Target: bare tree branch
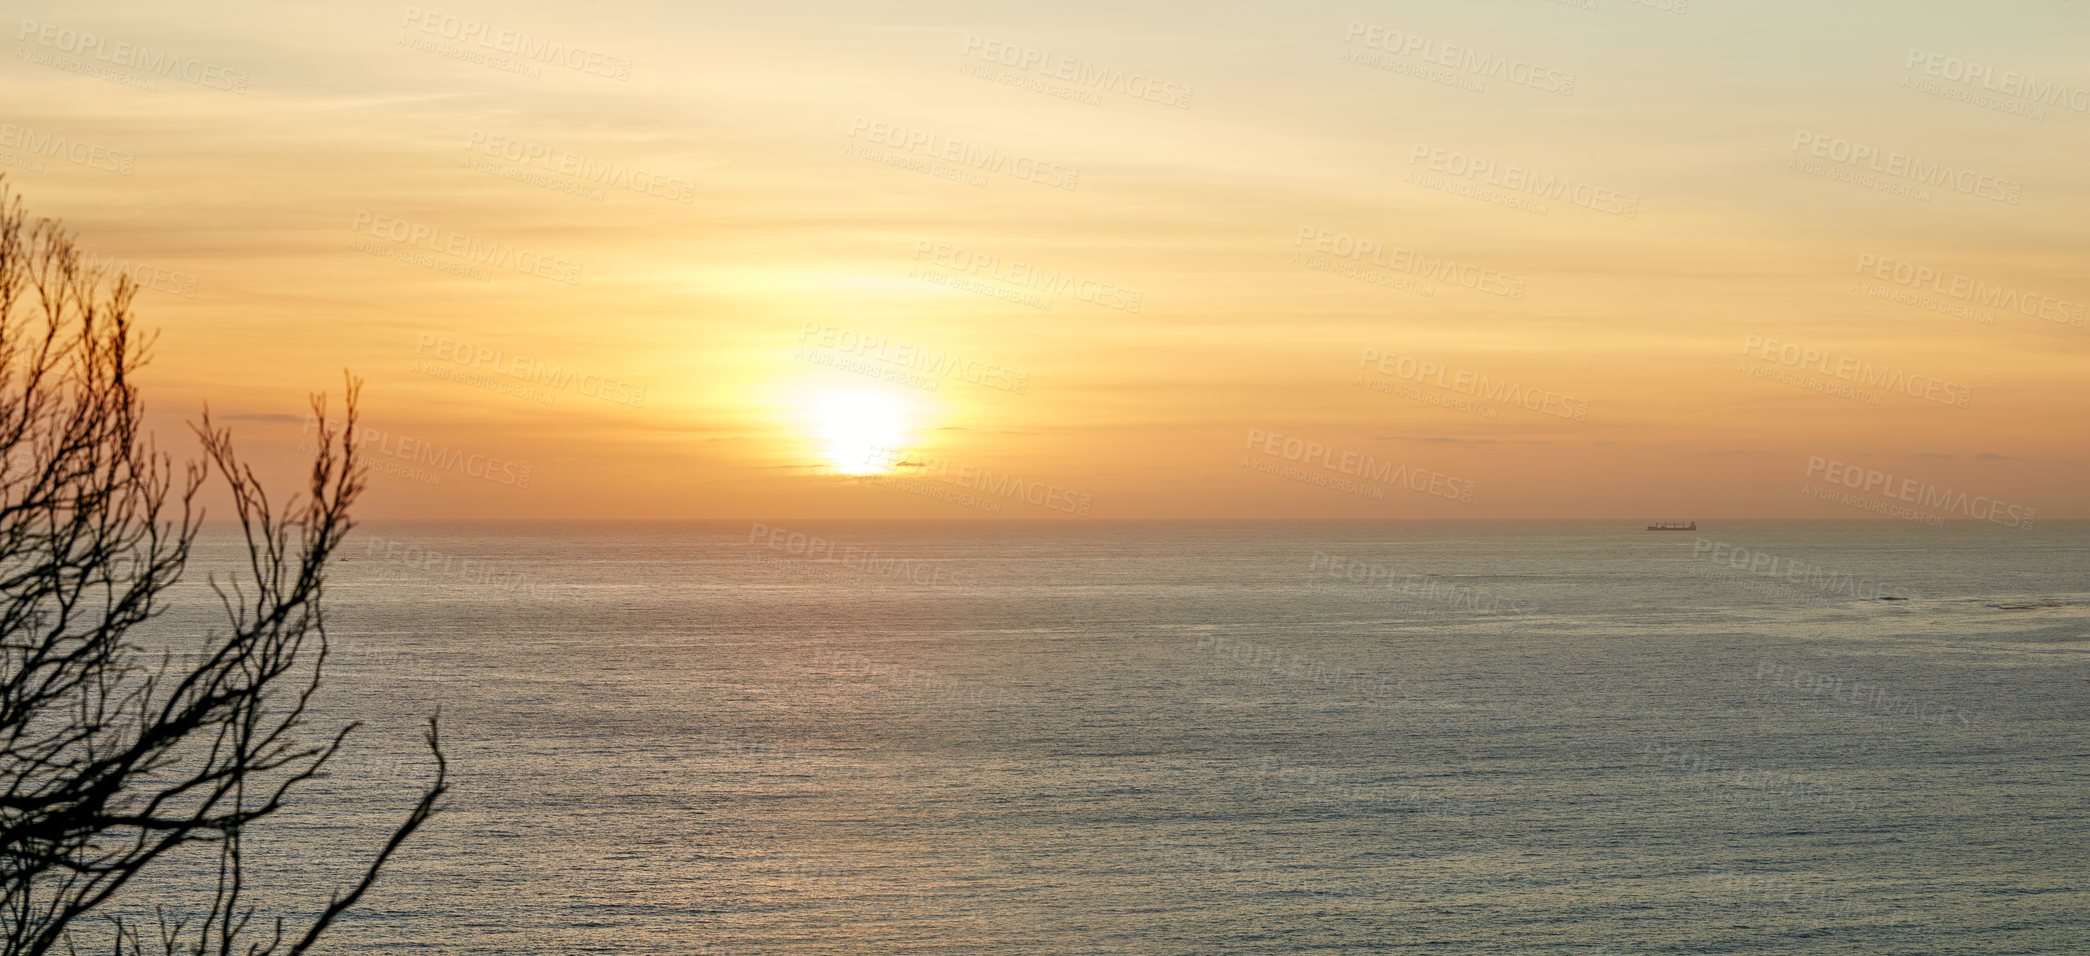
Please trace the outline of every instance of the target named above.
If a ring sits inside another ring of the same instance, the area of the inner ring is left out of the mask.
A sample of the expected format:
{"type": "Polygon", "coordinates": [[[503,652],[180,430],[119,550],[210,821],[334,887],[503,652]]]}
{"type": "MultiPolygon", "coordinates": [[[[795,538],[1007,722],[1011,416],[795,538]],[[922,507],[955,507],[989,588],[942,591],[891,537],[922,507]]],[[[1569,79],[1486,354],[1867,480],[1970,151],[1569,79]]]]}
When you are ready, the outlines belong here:
{"type": "MultiPolygon", "coordinates": [[[[353,525],[349,511],[365,486],[355,440],[360,383],[349,377],[339,427],[329,424],[323,395],[311,401],[322,434],[303,495],[278,508],[207,411],[195,429],[205,455],[180,473],[142,430],[143,406],[134,381],[151,344],[133,325],[134,283],[86,268],[71,235],[51,220],[31,221],[0,182],[0,956],[74,950],[84,917],[107,919],[106,945],[115,953],[138,952],[150,941],[166,954],[275,954],[286,938],[280,917],[266,938],[248,939],[256,912],[245,900],[244,829],[274,814],[338,752],[354,724],[313,739],[304,717],[321,684],[328,646],[321,605],[327,563],[353,525]],[[214,586],[226,614],[226,630],[199,636],[204,649],[192,655],[147,652],[131,634],[166,611],[166,597],[184,572],[204,516],[196,499],[213,472],[226,484],[247,551],[246,568],[214,586]],[[149,890],[140,877],[198,849],[216,854],[216,883],[201,919],[159,917],[154,940],[111,912],[149,890]]],[[[288,953],[304,952],[374,885],[383,866],[438,809],[448,783],[434,718],[426,737],[435,758],[435,778],[356,883],[316,915],[288,953]]]]}

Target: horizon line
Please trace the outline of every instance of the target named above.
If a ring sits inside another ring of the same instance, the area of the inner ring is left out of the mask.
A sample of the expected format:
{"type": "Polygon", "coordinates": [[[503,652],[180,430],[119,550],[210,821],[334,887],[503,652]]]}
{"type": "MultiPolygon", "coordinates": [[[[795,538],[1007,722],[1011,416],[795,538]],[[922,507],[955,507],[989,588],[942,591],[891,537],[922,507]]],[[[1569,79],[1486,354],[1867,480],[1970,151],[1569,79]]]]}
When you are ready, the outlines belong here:
{"type": "MultiPolygon", "coordinates": [[[[357,524],[380,523],[441,523],[466,524],[525,523],[548,524],[593,522],[681,524],[794,523],[837,522],[911,524],[1043,524],[1062,525],[1132,523],[1166,524],[1213,523],[1496,523],[1523,522],[1635,524],[1660,519],[1637,518],[1521,517],[1388,518],[1302,517],[1178,517],[1144,518],[1104,517],[1066,518],[880,517],[706,517],[702,518],[568,517],[482,517],[462,518],[384,517],[357,520],[357,524]]],[[[1939,530],[1939,526],[1883,518],[1751,517],[1706,518],[1708,522],[1764,522],[1908,525],[1939,530]]],[[[1945,526],[2003,524],[1978,519],[1945,519],[1945,526]]],[[[2051,522],[2090,522],[2090,517],[2040,517],[2033,525],[2051,522]]],[[[221,523],[214,519],[205,523],[221,523]]]]}

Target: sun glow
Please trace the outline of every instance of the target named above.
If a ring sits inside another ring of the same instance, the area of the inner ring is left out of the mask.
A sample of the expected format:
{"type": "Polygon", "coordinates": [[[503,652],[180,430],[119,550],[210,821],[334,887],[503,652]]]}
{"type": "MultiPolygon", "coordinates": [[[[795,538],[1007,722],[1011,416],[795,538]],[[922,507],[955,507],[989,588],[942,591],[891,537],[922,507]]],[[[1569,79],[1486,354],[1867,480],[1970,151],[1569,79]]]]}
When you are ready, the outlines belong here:
{"type": "Polygon", "coordinates": [[[821,451],[836,474],[865,475],[890,473],[904,454],[903,446],[911,430],[912,411],[894,395],[873,390],[836,390],[816,394],[809,413],[821,447],[821,451]]]}

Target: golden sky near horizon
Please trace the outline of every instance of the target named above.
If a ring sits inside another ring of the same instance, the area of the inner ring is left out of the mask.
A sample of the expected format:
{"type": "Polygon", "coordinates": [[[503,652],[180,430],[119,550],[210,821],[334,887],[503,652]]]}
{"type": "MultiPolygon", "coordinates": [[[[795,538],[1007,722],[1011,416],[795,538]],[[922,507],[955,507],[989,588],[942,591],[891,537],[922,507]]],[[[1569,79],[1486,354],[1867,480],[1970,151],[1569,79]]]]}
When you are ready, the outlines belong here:
{"type": "Polygon", "coordinates": [[[164,436],[208,403],[280,482],[294,479],[306,394],[362,375],[373,475],[365,517],[967,518],[1386,517],[1895,517],[2088,517],[2090,166],[2090,5],[1500,0],[1395,6],[1244,1],[1198,5],[893,3],[11,4],[0,74],[0,171],[35,213],[63,217],[86,247],[149,283],[140,311],[161,332],[147,393],[164,436]]]}

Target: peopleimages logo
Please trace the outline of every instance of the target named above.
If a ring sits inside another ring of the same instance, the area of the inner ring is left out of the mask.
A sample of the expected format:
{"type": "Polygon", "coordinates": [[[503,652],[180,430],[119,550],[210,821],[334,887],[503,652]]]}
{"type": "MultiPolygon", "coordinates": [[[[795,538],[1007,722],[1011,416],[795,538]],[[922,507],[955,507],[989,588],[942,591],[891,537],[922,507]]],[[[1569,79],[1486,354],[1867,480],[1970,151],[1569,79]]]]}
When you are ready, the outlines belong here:
{"type": "MultiPolygon", "coordinates": [[[[0,147],[33,155],[56,159],[84,167],[129,176],[134,172],[136,154],[14,123],[0,124],[0,147]]],[[[36,164],[32,170],[41,171],[41,164],[36,164]]]]}
{"type": "Polygon", "coordinates": [[[572,178],[583,183],[618,187],[640,194],[685,204],[693,203],[696,187],[695,183],[632,167],[621,162],[604,160],[540,143],[474,129],[467,136],[466,150],[572,178]]]}
{"type": "Polygon", "coordinates": [[[1516,299],[1524,297],[1525,278],[1478,265],[1442,256],[1432,256],[1399,246],[1388,246],[1378,241],[1306,225],[1300,227],[1294,245],[1305,248],[1309,242],[1313,251],[1462,287],[1471,290],[1516,299]]]}
{"type": "Polygon", "coordinates": [[[1911,47],[1906,62],[1907,70],[2015,97],[2046,105],[2059,105],[2080,113],[2090,112],[2090,89],[2048,79],[2044,80],[2012,70],[2000,70],[1983,63],[1911,47]]]}
{"type": "Polygon", "coordinates": [[[817,534],[809,534],[752,522],[747,541],[748,545],[760,544],[770,550],[801,558],[813,565],[831,565],[924,586],[950,586],[966,591],[977,586],[970,573],[951,570],[941,564],[910,557],[897,557],[891,554],[826,538],[817,534]]]}
{"type": "Polygon", "coordinates": [[[18,33],[18,40],[31,40],[41,46],[63,53],[83,56],[148,75],[176,79],[199,86],[243,94],[248,90],[249,74],[212,62],[122,41],[111,42],[111,38],[25,18],[18,33]]]}
{"type": "Polygon", "coordinates": [[[145,263],[136,263],[128,259],[112,260],[89,254],[83,257],[85,268],[103,270],[132,279],[140,288],[195,299],[199,280],[195,276],[145,263]]]}
{"type": "Polygon", "coordinates": [[[575,71],[623,81],[629,80],[634,60],[506,29],[499,29],[482,22],[406,5],[400,28],[413,31],[518,57],[523,60],[564,67],[575,71]]]}
{"type": "Polygon", "coordinates": [[[1857,705],[1861,709],[1888,716],[1913,717],[1922,723],[1947,726],[1956,723],[1961,730],[1972,730],[1980,719],[1962,707],[1909,697],[1885,686],[1770,661],[1759,661],[1755,678],[1817,696],[1825,696],[1837,703],[1857,705]]]}
{"type": "Polygon", "coordinates": [[[1971,387],[1920,373],[1912,373],[1889,366],[1875,366],[1870,362],[1749,333],[1744,340],[1742,354],[1793,368],[1804,368],[1838,379],[1874,388],[1882,388],[1941,404],[1964,409],[1971,406],[1971,387]]]}
{"type": "Polygon", "coordinates": [[[1382,460],[1350,450],[1339,450],[1318,442],[1269,432],[1260,428],[1249,428],[1245,445],[1267,456],[1321,469],[1323,474],[1350,476],[1392,487],[1404,487],[1409,490],[1463,502],[1471,502],[1476,485],[1474,481],[1400,463],[1382,460]]]}
{"type": "Polygon", "coordinates": [[[517,593],[530,597],[578,599],[582,591],[554,587],[527,574],[481,560],[476,560],[427,548],[415,543],[381,537],[370,537],[365,555],[396,562],[424,575],[441,575],[493,590],[517,593]]]}
{"type": "Polygon", "coordinates": [[[938,379],[956,378],[967,383],[1021,394],[1027,391],[1029,374],[911,344],[894,342],[885,337],[812,321],[805,321],[799,337],[800,342],[815,342],[820,348],[921,373],[932,391],[938,379]]]}
{"type": "Polygon", "coordinates": [[[1052,54],[1045,50],[970,34],[963,43],[963,54],[968,57],[1084,87],[1090,90],[1117,93],[1136,99],[1181,109],[1190,108],[1194,89],[1137,73],[1127,73],[1082,59],[1052,54]]]}
{"type": "Polygon", "coordinates": [[[352,231],[411,247],[422,248],[451,257],[460,265],[494,266],[571,285],[579,282],[583,266],[572,261],[437,227],[358,209],[352,221],[352,231]]]}
{"type": "Polygon", "coordinates": [[[1427,573],[1411,572],[1403,574],[1392,567],[1317,551],[1312,554],[1309,571],[1368,587],[1380,586],[1398,593],[1444,603],[1454,609],[1491,612],[1522,612],[1526,605],[1520,600],[1511,600],[1486,589],[1462,585],[1427,573]]]}
{"type": "MultiPolygon", "coordinates": [[[[357,430],[358,446],[356,450],[370,466],[429,484],[440,484],[440,476],[408,465],[424,466],[516,488],[528,488],[532,477],[532,466],[444,445],[438,446],[426,440],[377,429],[359,426],[357,430]]],[[[314,432],[328,442],[343,438],[345,426],[338,422],[322,422],[315,416],[307,415],[301,428],[300,454],[316,450],[314,432]]]]}
{"type": "Polygon", "coordinates": [[[883,147],[923,156],[970,170],[1001,174],[1051,187],[1072,190],[1078,187],[1079,169],[1027,155],[989,147],[974,141],[951,138],[939,133],[857,116],[853,120],[850,136],[883,147]]]}
{"type": "Polygon", "coordinates": [[[1923,289],[1958,301],[2005,310],[2080,329],[2085,325],[2085,307],[2081,304],[2007,286],[1996,285],[1962,274],[1870,253],[1860,253],[1856,273],[1911,289],[1923,289]]]}
{"type": "Polygon", "coordinates": [[[1529,410],[1581,422],[1586,421],[1589,405],[1587,400],[1549,390],[1541,390],[1505,379],[1494,378],[1463,369],[1441,365],[1435,361],[1397,352],[1386,352],[1370,347],[1361,349],[1358,368],[1371,368],[1379,374],[1431,385],[1450,392],[1513,405],[1529,410]]]}
{"type": "Polygon", "coordinates": [[[1830,570],[1820,565],[1796,560],[1789,557],[1700,537],[1694,542],[1693,557],[1705,557],[1710,562],[1754,575],[1809,587],[1827,594],[1848,594],[1856,599],[1873,600],[1888,598],[1899,600],[1920,599],[1921,595],[1913,590],[1844,572],[1830,570]]]}
{"type": "Polygon", "coordinates": [[[1969,496],[1967,492],[1940,488],[1932,483],[1894,475],[1818,456],[1810,456],[1805,474],[1809,478],[1820,478],[1827,483],[1929,508],[1933,508],[2015,528],[2030,527],[2036,510],[1982,496],[1969,496]]]}
{"type": "Polygon", "coordinates": [[[1350,42],[1491,79],[1505,79],[1510,83],[1565,96],[1574,94],[1578,74],[1478,50],[1469,45],[1443,42],[1436,39],[1407,33],[1400,30],[1353,20],[1349,24],[1345,39],[1350,42]]]}
{"type": "Polygon", "coordinates": [[[1896,151],[1883,152],[1872,145],[1854,142],[1805,130],[1796,130],[1791,150],[1850,167],[2012,205],[2020,204],[2024,184],[1968,169],[1957,169],[1948,163],[1924,159],[1896,151]]]}
{"type": "Polygon", "coordinates": [[[1141,311],[1143,301],[1142,292],[1060,270],[1050,270],[1017,259],[1004,263],[999,256],[978,252],[963,246],[920,239],[916,244],[914,259],[918,262],[924,260],[943,268],[1050,295],[1070,295],[1083,302],[1134,313],[1141,311]]]}
{"type": "Polygon", "coordinates": [[[1089,515],[1094,496],[1042,481],[1025,479],[1006,473],[997,473],[988,468],[925,456],[895,466],[906,469],[906,478],[941,483],[973,490],[1004,500],[1025,502],[1042,508],[1085,517],[1089,515]]]}
{"type": "Polygon", "coordinates": [[[1522,193],[1557,202],[1564,202],[1598,212],[1636,219],[1640,200],[1639,196],[1552,174],[1541,174],[1536,171],[1425,144],[1416,144],[1407,163],[1411,166],[1421,165],[1428,170],[1458,179],[1476,181],[1514,193],[1522,193]]]}
{"type": "Polygon", "coordinates": [[[556,392],[567,392],[616,404],[638,407],[645,401],[646,386],[610,378],[593,372],[511,354],[504,350],[425,332],[418,334],[415,355],[430,354],[446,366],[489,373],[556,392]]]}

